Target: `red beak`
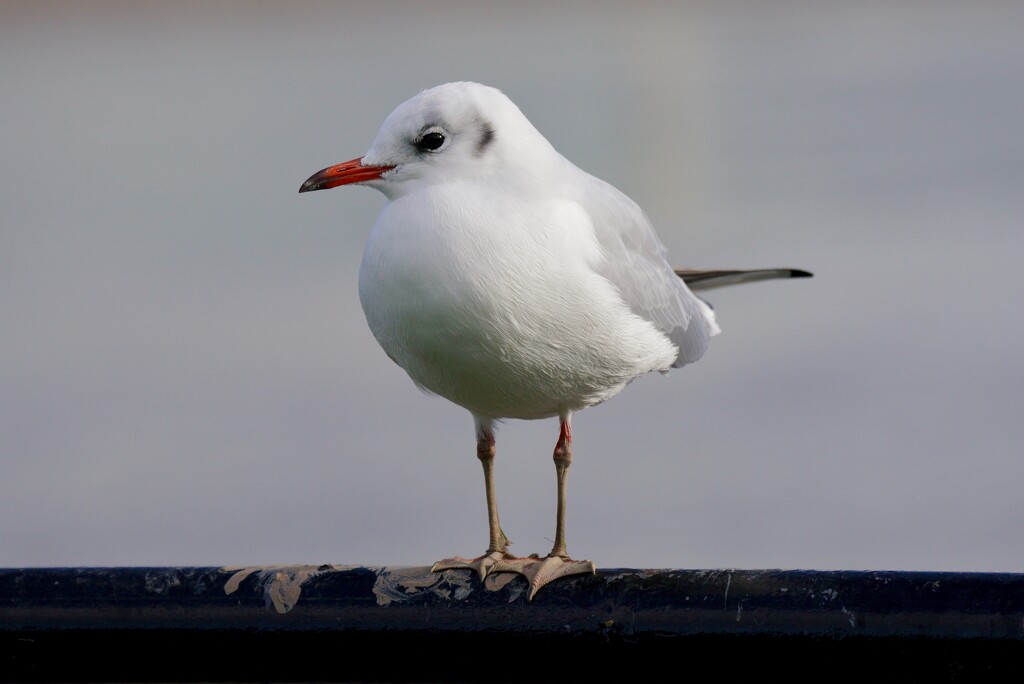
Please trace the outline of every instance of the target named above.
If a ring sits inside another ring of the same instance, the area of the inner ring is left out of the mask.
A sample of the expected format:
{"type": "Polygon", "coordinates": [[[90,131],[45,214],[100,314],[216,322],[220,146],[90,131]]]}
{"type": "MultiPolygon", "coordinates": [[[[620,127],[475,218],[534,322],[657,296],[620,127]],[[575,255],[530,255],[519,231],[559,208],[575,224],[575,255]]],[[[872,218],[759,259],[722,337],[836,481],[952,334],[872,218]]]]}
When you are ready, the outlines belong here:
{"type": "Polygon", "coordinates": [[[379,178],[384,173],[396,167],[393,166],[362,166],[362,158],[357,158],[324,169],[316,173],[304,182],[299,189],[299,193],[333,188],[338,186],[362,182],[379,178]]]}

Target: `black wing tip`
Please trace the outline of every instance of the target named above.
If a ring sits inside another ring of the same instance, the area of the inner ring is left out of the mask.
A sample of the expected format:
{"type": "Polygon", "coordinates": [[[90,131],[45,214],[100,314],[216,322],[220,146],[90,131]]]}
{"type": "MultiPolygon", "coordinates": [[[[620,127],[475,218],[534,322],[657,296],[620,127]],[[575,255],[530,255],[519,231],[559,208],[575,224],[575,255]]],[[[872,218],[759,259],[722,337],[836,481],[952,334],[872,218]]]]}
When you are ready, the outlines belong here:
{"type": "Polygon", "coordinates": [[[790,278],[808,278],[813,277],[813,273],[806,271],[798,269],[790,269],[790,278]]]}

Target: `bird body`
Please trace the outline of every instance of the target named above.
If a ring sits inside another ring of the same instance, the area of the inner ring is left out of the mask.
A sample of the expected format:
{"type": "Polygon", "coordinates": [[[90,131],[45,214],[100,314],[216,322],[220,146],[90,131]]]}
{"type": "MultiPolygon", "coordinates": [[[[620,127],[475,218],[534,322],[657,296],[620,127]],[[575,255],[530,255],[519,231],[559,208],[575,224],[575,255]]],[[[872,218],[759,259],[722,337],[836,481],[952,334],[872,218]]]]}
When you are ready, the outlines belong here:
{"type": "MultiPolygon", "coordinates": [[[[719,332],[712,309],[693,294],[668,262],[665,250],[641,209],[619,190],[577,168],[555,150],[508,98],[498,90],[473,83],[450,83],[421,92],[391,112],[365,156],[320,171],[305,182],[299,192],[359,183],[378,189],[388,198],[368,238],[360,270],[359,295],[369,327],[387,354],[422,388],[446,398],[472,412],[477,426],[477,454],[484,466],[490,542],[486,555],[473,560],[457,558],[439,562],[436,569],[473,568],[483,577],[492,572],[518,572],[529,578],[532,596],[543,584],[566,574],[594,571],[590,561],[571,561],[564,548],[565,477],[572,458],[570,421],[573,413],[612,397],[637,376],[693,363],[703,355],[709,339],[719,332]],[[500,529],[493,486],[494,422],[503,418],[535,419],[558,415],[561,429],[554,453],[559,492],[555,545],[546,559],[515,557],[507,553],[508,539],[500,529]]],[[[690,278],[707,286],[782,275],[784,269],[753,272],[689,273],[690,278]]]]}
{"type": "MultiPolygon", "coordinates": [[[[654,323],[632,312],[617,288],[598,271],[606,257],[585,206],[571,198],[538,196],[526,201],[487,188],[492,181],[466,180],[425,188],[388,202],[368,238],[360,273],[360,297],[370,328],[382,347],[419,385],[485,418],[539,418],[567,414],[608,399],[634,378],[653,370],[668,370],[680,355],[677,347],[654,323]]],[[[666,264],[664,282],[694,298],[666,264]]],[[[664,297],[680,296],[668,290],[664,297]]]]}
{"type": "Polygon", "coordinates": [[[639,375],[696,360],[704,351],[707,339],[718,331],[711,311],[675,276],[648,221],[639,207],[620,191],[580,170],[559,154],[500,91],[475,84],[455,83],[428,90],[399,107],[386,121],[362,164],[395,160],[394,132],[443,127],[451,142],[445,166],[413,171],[381,187],[390,198],[370,234],[360,272],[360,297],[370,328],[386,352],[424,389],[439,394],[485,418],[537,418],[567,414],[608,399],[639,375]]]}

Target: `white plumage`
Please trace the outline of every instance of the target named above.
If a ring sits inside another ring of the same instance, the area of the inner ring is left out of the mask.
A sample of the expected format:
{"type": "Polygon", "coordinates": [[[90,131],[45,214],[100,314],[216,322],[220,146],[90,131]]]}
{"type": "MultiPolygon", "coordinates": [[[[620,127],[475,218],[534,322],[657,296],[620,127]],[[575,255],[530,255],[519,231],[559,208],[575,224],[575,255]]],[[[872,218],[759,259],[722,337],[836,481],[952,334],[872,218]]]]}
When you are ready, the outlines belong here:
{"type": "Polygon", "coordinates": [[[423,388],[448,398],[483,419],[561,417],[609,398],[636,376],[699,360],[710,336],[718,332],[712,313],[674,273],[655,234],[640,208],[615,188],[578,169],[556,151],[501,91],[472,83],[454,83],[427,90],[394,110],[363,159],[363,165],[399,165],[370,183],[390,198],[369,236],[360,272],[360,297],[370,328],[386,352],[423,388]],[[407,144],[413,136],[435,126],[446,131],[446,147],[424,157],[407,144]],[[480,147],[487,130],[493,138],[480,147]]]}
{"type": "Polygon", "coordinates": [[[718,330],[712,310],[689,290],[666,259],[665,250],[640,207],[614,187],[580,170],[558,153],[504,94],[493,88],[463,81],[425,90],[391,112],[365,156],[321,171],[307,180],[300,192],[358,182],[376,188],[389,198],[367,240],[359,277],[359,295],[370,329],[387,354],[421,387],[465,407],[476,418],[478,455],[484,465],[490,533],[489,549],[481,558],[443,560],[436,568],[470,567],[483,577],[492,572],[517,571],[531,580],[531,596],[545,583],[565,574],[593,571],[592,563],[568,559],[564,541],[565,478],[571,456],[571,414],[612,397],[636,376],[697,362],[718,330]],[[554,455],[560,488],[555,547],[546,559],[512,557],[499,525],[493,488],[494,422],[502,418],[540,418],[558,416],[562,427],[554,455]]]}

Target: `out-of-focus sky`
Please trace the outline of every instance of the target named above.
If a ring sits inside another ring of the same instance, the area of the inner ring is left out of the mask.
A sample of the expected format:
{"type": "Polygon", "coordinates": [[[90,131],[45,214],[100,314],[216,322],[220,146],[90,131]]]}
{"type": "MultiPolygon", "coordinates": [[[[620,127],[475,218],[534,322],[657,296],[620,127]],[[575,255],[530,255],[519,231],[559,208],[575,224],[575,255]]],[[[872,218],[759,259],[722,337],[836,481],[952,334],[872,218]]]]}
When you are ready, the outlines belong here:
{"type": "MultiPolygon", "coordinates": [[[[365,324],[355,291],[361,248],[384,197],[362,188],[297,195],[298,184],[319,168],[363,154],[390,109],[424,88],[452,80],[475,80],[503,89],[564,156],[622,189],[647,210],[676,264],[700,267],[796,266],[816,272],[813,280],[764,283],[710,293],[723,331],[698,365],[644,378],[574,420],[575,459],[569,480],[568,550],[601,566],[1024,571],[1024,272],[1024,3],[798,3],[44,3],[7,1],[0,8],[0,566],[323,563],[414,565],[483,551],[487,538],[483,491],[469,414],[419,391],[376,345],[365,324]]],[[[506,423],[498,434],[497,486],[503,526],[519,553],[548,552],[554,530],[556,420],[506,423]]]]}

